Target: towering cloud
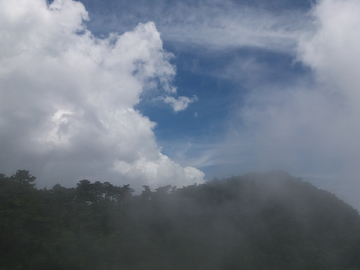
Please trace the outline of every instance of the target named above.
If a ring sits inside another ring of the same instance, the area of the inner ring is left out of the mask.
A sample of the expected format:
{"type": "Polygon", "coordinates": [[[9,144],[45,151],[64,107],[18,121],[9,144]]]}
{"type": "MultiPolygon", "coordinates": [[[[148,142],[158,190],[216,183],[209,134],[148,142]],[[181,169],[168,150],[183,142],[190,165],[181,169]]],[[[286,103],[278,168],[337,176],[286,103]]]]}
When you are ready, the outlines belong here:
{"type": "Polygon", "coordinates": [[[163,50],[160,35],[153,23],[140,24],[132,31],[122,35],[111,34],[106,38],[100,39],[93,36],[84,26],[83,21],[88,19],[88,15],[83,5],[79,2],[68,0],[56,0],[50,5],[44,0],[0,0],[0,170],[4,173],[11,173],[18,168],[30,169],[33,174],[37,175],[42,185],[51,185],[57,182],[69,185],[83,178],[110,180],[118,184],[129,183],[136,188],[144,184],[160,185],[165,184],[184,185],[203,181],[204,173],[192,167],[183,168],[161,153],[152,130],[156,124],[132,108],[139,102],[141,92],[154,88],[162,89],[164,95],[174,94],[177,90],[170,84],[175,72],[174,68],[169,62],[171,55],[163,50]]]}

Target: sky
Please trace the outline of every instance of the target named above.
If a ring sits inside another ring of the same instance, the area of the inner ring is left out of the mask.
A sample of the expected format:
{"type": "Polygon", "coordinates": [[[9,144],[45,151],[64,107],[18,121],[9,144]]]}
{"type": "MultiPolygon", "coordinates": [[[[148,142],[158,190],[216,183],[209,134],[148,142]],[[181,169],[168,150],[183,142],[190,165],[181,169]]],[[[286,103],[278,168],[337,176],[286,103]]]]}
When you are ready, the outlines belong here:
{"type": "Polygon", "coordinates": [[[108,181],[117,185],[129,184],[139,192],[143,184],[155,188],[169,184],[179,187],[256,171],[283,170],[331,192],[360,210],[360,34],[360,2],[356,0],[320,0],[316,1],[292,0],[212,0],[208,1],[144,0],[84,0],[80,1],[66,0],[0,0],[0,172],[10,175],[19,169],[26,169],[37,178],[38,187],[51,187],[57,183],[67,187],[74,186],[81,179],[108,181]]]}

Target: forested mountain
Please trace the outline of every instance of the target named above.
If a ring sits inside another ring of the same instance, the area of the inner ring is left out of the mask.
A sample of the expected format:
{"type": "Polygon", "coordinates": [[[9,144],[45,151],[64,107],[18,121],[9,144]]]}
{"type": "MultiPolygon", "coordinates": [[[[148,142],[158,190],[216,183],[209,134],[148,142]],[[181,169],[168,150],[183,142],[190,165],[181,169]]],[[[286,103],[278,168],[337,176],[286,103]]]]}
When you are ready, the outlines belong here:
{"type": "Polygon", "coordinates": [[[204,184],[178,188],[166,185],[153,191],[145,185],[141,195],[135,196],[129,185],[119,187],[106,182],[80,181],[74,189],[56,185],[51,189],[36,189],[35,179],[28,171],[20,170],[11,176],[0,175],[0,270],[24,269],[29,270],[67,269],[71,270],[168,269],[263,269],[310,269],[353,270],[360,269],[360,218],[358,212],[332,194],[281,171],[265,173],[253,173],[222,180],[215,179],[204,184]]]}

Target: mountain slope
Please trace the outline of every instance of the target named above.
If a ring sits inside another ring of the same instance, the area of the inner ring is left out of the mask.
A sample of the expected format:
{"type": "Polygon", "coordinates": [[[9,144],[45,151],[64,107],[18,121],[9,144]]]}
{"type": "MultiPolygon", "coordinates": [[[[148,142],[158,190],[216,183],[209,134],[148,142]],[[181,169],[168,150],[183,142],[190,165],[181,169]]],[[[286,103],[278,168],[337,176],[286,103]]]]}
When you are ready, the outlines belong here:
{"type": "Polygon", "coordinates": [[[65,188],[58,185],[49,190],[37,190],[34,185],[35,178],[25,171],[19,171],[10,178],[0,174],[0,269],[179,269],[329,269],[360,270],[360,218],[358,212],[332,194],[281,171],[265,173],[253,173],[222,180],[215,179],[204,184],[180,188],[165,186],[152,191],[146,186],[140,196],[132,196],[130,186],[117,187],[107,182],[80,181],[76,188],[65,188]]]}

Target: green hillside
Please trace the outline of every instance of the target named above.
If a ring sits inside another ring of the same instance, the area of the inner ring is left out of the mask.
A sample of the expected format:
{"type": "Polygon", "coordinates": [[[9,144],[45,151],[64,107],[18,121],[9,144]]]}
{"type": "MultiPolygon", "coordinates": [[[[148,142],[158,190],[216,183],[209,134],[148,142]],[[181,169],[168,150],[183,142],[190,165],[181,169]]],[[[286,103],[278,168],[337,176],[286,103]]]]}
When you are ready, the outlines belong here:
{"type": "Polygon", "coordinates": [[[35,189],[35,178],[27,171],[21,170],[9,177],[0,174],[0,270],[24,269],[28,270],[63,269],[109,270],[116,269],[255,269],[303,269],[360,270],[360,218],[357,211],[330,193],[281,171],[265,173],[253,173],[222,180],[215,179],[205,184],[178,188],[166,185],[153,191],[145,185],[141,195],[135,196],[129,185],[118,187],[106,182],[80,181],[75,188],[65,188],[57,184],[51,189],[35,189]]]}

